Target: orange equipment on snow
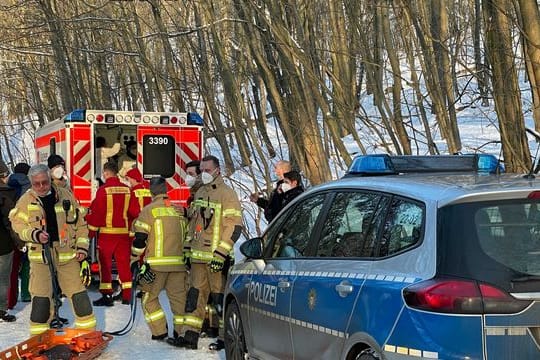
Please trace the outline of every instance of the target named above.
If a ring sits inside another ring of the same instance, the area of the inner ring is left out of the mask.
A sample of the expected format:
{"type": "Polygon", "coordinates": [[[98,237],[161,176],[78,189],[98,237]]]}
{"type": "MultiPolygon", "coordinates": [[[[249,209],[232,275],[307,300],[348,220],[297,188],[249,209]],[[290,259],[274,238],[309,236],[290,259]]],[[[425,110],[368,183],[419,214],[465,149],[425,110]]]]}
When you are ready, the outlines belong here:
{"type": "Polygon", "coordinates": [[[47,360],[51,359],[60,360],[85,360],[94,359],[99,356],[112,339],[112,335],[96,331],[66,328],[67,329],[51,329],[41,334],[33,336],[27,340],[20,343],[10,348],[0,352],[0,360],[47,360]]]}

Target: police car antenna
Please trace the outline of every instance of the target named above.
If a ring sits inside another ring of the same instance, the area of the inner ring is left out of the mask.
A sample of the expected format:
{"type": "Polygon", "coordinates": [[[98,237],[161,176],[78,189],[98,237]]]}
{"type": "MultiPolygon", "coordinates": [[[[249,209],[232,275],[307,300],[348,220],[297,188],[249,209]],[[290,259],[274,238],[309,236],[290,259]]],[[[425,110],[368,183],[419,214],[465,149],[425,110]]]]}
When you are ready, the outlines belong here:
{"type": "Polygon", "coordinates": [[[533,136],[538,144],[536,149],[536,153],[534,157],[528,174],[524,175],[524,178],[529,179],[534,179],[535,177],[534,173],[537,172],[534,170],[537,170],[535,165],[537,161],[539,151],[540,147],[540,133],[530,128],[526,128],[526,132],[527,132],[533,136]]]}

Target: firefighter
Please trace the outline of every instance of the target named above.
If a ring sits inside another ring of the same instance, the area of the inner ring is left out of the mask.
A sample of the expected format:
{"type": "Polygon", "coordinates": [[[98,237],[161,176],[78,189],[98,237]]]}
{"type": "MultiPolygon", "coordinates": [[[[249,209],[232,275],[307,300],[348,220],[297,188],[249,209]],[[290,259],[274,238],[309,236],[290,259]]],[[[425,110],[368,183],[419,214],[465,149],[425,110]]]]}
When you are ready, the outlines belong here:
{"type": "Polygon", "coordinates": [[[97,190],[95,198],[90,205],[89,212],[86,217],[88,224],[90,238],[97,236],[98,259],[100,267],[100,290],[102,297],[92,303],[96,306],[114,306],[112,295],[113,291],[112,280],[112,260],[114,256],[122,289],[122,304],[130,304],[131,296],[131,283],[130,260],[131,243],[129,238],[128,225],[128,216],[127,212],[130,199],[130,188],[121,182],[117,176],[118,168],[115,162],[110,161],[104,164],[102,173],[106,182],[97,190]]]}
{"type": "MultiPolygon", "coordinates": [[[[222,273],[227,258],[232,252],[233,244],[240,236],[242,223],[240,202],[236,193],[228,186],[224,182],[220,172],[219,162],[217,158],[211,155],[203,158],[200,165],[202,186],[197,192],[188,212],[190,220],[188,231],[188,240],[183,248],[191,261],[190,286],[186,300],[186,331],[184,336],[167,340],[174,346],[196,349],[204,317],[208,296],[210,296],[212,305],[216,310],[217,314],[221,319],[224,287],[224,277],[222,273]]],[[[212,344],[210,348],[216,350],[223,348],[223,343],[220,339],[218,343],[212,344]]]]}
{"type": "Polygon", "coordinates": [[[79,262],[83,261],[87,256],[89,244],[88,231],[83,216],[79,216],[80,210],[78,203],[70,191],[52,184],[49,169],[46,165],[40,164],[31,167],[28,174],[31,184],[31,189],[22,195],[15,207],[10,213],[10,218],[13,228],[22,240],[27,243],[28,255],[30,262],[30,292],[32,296],[32,307],[30,317],[30,334],[40,334],[49,329],[49,323],[52,319],[52,275],[48,265],[44,261],[43,246],[49,246],[58,281],[63,293],[71,302],[75,318],[75,327],[85,329],[94,329],[96,325],[96,320],[89,297],[80,277],[80,267],[79,262]]]}
{"type": "Polygon", "coordinates": [[[60,155],[54,154],[48,157],[47,161],[48,167],[50,170],[51,177],[56,187],[61,187],[71,191],[71,190],[68,178],[66,174],[65,167],[65,161],[60,155]]]}
{"type": "MultiPolygon", "coordinates": [[[[190,195],[187,201],[188,208],[194,200],[197,190],[202,186],[200,164],[200,160],[194,160],[187,163],[185,166],[186,175],[185,180],[186,185],[190,188],[190,195]]],[[[219,319],[209,297],[208,304],[205,308],[206,313],[200,333],[200,337],[209,337],[214,338],[218,336],[219,319]]],[[[184,213],[187,217],[187,209],[184,207],[184,213]]],[[[190,264],[188,261],[188,271],[190,268],[190,264]]]]}
{"type": "Polygon", "coordinates": [[[186,235],[187,220],[171,206],[167,193],[166,183],[164,177],[154,177],[149,184],[153,199],[149,206],[144,207],[133,225],[135,239],[132,246],[131,261],[132,272],[139,271],[139,282],[144,294],[142,298],[142,306],[146,322],[150,328],[152,335],[151,340],[165,340],[168,335],[167,319],[158,297],[161,291],[165,289],[172,312],[175,337],[182,333],[185,322],[184,313],[188,279],[184,261],[183,246],[186,235]],[[143,255],[143,263],[138,271],[140,255],[143,255]]]}

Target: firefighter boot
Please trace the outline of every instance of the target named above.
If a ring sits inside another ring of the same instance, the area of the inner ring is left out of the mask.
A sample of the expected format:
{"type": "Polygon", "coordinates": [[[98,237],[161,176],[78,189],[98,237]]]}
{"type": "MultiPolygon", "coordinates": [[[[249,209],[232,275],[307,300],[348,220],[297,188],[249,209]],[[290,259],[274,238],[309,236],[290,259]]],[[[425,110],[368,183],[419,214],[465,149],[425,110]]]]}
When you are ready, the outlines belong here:
{"type": "Polygon", "coordinates": [[[101,298],[97,300],[93,301],[93,305],[96,306],[112,306],[114,305],[114,301],[111,295],[109,294],[103,294],[101,298]]]}
{"type": "Polygon", "coordinates": [[[199,334],[196,332],[188,330],[186,332],[183,337],[179,336],[175,338],[169,338],[166,342],[170,344],[177,347],[183,347],[183,348],[196,350],[198,348],[198,344],[199,334]]]}
{"type": "Polygon", "coordinates": [[[166,341],[164,340],[168,337],[168,333],[163,333],[165,334],[157,335],[152,335],[151,338],[153,340],[162,341],[166,341]]]}

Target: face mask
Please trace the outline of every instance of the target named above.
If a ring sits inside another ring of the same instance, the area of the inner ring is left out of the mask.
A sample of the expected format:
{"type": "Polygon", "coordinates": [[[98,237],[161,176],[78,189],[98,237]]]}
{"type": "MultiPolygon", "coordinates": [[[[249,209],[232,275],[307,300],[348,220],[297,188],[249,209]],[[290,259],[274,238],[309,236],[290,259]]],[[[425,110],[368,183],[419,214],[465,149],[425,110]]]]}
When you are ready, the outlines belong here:
{"type": "Polygon", "coordinates": [[[57,167],[53,169],[52,174],[51,174],[53,178],[57,179],[61,179],[63,177],[64,173],[64,169],[60,166],[57,167]]]}
{"type": "Polygon", "coordinates": [[[291,190],[292,187],[291,184],[287,183],[282,183],[281,185],[281,189],[283,192],[287,192],[287,191],[291,190]]]}
{"type": "Polygon", "coordinates": [[[203,183],[203,184],[207,184],[211,183],[214,179],[214,177],[211,173],[203,172],[201,175],[201,179],[203,183]]]}
{"type": "Polygon", "coordinates": [[[186,174],[185,181],[186,185],[191,188],[194,186],[197,180],[197,178],[193,176],[188,174],[187,176],[186,174]]]}

